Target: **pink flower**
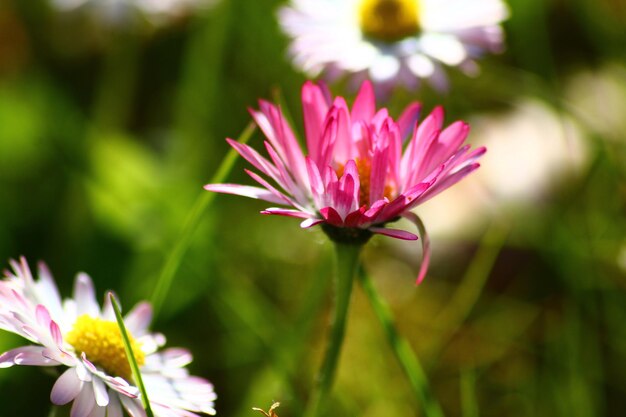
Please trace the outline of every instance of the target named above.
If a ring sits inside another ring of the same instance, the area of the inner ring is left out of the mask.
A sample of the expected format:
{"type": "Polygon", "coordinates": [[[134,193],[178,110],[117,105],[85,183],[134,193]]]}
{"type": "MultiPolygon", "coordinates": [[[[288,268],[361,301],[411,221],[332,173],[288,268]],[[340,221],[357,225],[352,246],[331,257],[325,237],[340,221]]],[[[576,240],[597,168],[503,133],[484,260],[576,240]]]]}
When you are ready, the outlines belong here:
{"type": "MultiPolygon", "coordinates": [[[[228,139],[229,144],[266,177],[251,171],[245,170],[261,187],[232,184],[210,184],[205,186],[206,190],[240,195],[260,199],[290,208],[270,207],[261,213],[303,218],[301,227],[322,226],[331,239],[346,242],[363,243],[374,233],[407,240],[416,240],[418,236],[407,231],[389,228],[387,224],[403,217],[413,221],[420,229],[421,222],[411,210],[454,184],[479,167],[477,159],[485,153],[485,148],[470,149],[470,145],[463,145],[470,128],[465,122],[458,121],[443,129],[444,111],[439,106],[418,125],[417,121],[421,106],[412,102],[396,121],[390,117],[386,108],[376,110],[373,88],[369,82],[364,82],[350,111],[343,97],[332,99],[325,88],[307,81],[302,88],[302,97],[307,154],[303,152],[289,124],[276,105],[260,100],[260,111],[251,110],[252,116],[267,138],[265,146],[270,159],[265,158],[251,147],[228,139]]],[[[423,236],[424,259],[418,278],[418,283],[424,276],[428,265],[429,251],[427,239],[423,236]]]]}

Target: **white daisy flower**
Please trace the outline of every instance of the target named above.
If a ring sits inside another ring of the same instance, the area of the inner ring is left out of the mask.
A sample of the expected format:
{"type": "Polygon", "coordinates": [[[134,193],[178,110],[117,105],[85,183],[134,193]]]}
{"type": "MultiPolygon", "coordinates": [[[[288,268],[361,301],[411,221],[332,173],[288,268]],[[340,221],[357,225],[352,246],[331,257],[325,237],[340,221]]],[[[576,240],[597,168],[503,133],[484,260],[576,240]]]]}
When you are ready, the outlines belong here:
{"type": "MultiPolygon", "coordinates": [[[[72,402],[71,417],[122,417],[124,408],[131,417],[146,417],[140,398],[139,390],[134,384],[121,336],[110,300],[106,297],[102,310],[96,300],[93,283],[85,273],[78,274],[75,281],[73,298],[61,300],[56,284],[45,265],[39,264],[39,279],[35,281],[24,258],[19,262],[11,261],[12,271],[6,271],[4,280],[0,281],[0,328],[18,334],[35,344],[14,349],[0,355],[0,368],[16,365],[49,366],[63,366],[67,367],[55,382],[50,397],[53,404],[62,405],[72,402]]],[[[164,335],[147,332],[152,314],[151,306],[144,302],[134,307],[124,319],[154,415],[161,417],[193,417],[198,413],[215,414],[214,403],[216,396],[210,383],[202,378],[190,376],[185,367],[193,358],[185,349],[173,348],[157,351],[165,342],[164,335]]]]}
{"type": "Polygon", "coordinates": [[[354,74],[357,79],[368,77],[380,87],[388,89],[400,83],[412,89],[417,86],[420,79],[426,79],[436,88],[445,90],[447,83],[442,65],[457,66],[467,73],[475,73],[478,69],[474,59],[486,51],[497,52],[502,48],[503,33],[500,22],[508,16],[508,9],[501,0],[292,0],[291,5],[279,10],[279,19],[283,30],[294,39],[289,49],[295,65],[312,77],[324,72],[330,79],[346,73],[354,74]]]}

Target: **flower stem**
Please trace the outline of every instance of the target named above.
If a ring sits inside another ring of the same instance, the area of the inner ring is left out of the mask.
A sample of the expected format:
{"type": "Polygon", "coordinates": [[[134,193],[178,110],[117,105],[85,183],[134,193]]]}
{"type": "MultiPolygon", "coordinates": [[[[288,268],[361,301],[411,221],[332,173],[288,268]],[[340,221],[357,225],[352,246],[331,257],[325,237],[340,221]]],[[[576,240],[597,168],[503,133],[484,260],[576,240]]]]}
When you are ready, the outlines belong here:
{"type": "Polygon", "coordinates": [[[407,340],[399,334],[394,324],[391,310],[384,300],[380,297],[371,280],[362,268],[359,268],[358,278],[370,303],[375,314],[382,325],[386,334],[388,341],[402,369],[408,378],[412,388],[415,394],[421,403],[425,416],[430,417],[444,417],[441,407],[431,391],[427,377],[417,357],[412,350],[407,340]]]}
{"type": "Polygon", "coordinates": [[[147,394],[136,359],[131,346],[130,341],[121,313],[121,309],[113,293],[109,293],[108,295],[113,308],[122,337],[126,354],[132,371],[133,378],[141,394],[141,400],[146,413],[147,417],[154,417],[147,394]]]}
{"type": "Polygon", "coordinates": [[[361,245],[335,242],[336,260],[336,271],[335,290],[336,294],[335,307],[326,353],[319,372],[314,390],[304,415],[306,417],[316,417],[322,413],[333,382],[341,348],[344,337],[348,310],[354,277],[358,264],[361,245]]]}

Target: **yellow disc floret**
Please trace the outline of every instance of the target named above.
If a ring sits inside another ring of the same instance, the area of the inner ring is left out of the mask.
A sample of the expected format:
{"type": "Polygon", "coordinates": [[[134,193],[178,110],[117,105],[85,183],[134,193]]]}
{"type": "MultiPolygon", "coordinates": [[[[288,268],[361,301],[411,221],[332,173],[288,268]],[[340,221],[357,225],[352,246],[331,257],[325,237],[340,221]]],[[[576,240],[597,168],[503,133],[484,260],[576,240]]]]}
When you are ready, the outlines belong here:
{"type": "Polygon", "coordinates": [[[361,30],[366,37],[386,42],[394,42],[413,35],[417,34],[419,30],[419,0],[362,0],[359,5],[359,22],[361,30]]]}
{"type": "MultiPolygon", "coordinates": [[[[85,353],[87,359],[104,370],[111,376],[119,376],[129,381],[132,375],[125,350],[121,333],[117,323],[87,316],[82,314],[76,321],[71,331],[65,335],[65,340],[72,346],[78,354],[85,353]]],[[[138,365],[143,366],[146,357],[138,344],[129,333],[130,343],[138,365]]]]}
{"type": "MultiPolygon", "coordinates": [[[[370,188],[371,166],[371,161],[366,158],[356,158],[355,161],[359,178],[360,185],[359,200],[359,205],[368,205],[370,203],[370,188]]],[[[388,198],[389,200],[393,199],[394,187],[386,181],[383,193],[384,197],[388,198]]],[[[344,175],[345,165],[340,165],[336,171],[338,178],[344,175]]]]}

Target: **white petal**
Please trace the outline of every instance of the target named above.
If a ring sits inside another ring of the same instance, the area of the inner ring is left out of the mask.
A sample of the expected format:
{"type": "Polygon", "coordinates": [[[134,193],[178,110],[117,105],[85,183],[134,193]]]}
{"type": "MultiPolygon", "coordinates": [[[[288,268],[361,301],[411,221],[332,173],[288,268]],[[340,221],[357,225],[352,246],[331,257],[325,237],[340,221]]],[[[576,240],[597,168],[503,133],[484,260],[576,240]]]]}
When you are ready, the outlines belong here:
{"type": "Polygon", "coordinates": [[[82,387],[83,383],[76,374],[75,368],[69,368],[57,379],[52,389],[50,397],[52,403],[56,405],[63,405],[73,400],[79,393],[82,387]]]}
{"type": "Polygon", "coordinates": [[[96,403],[99,407],[95,407],[97,408],[104,407],[108,405],[109,401],[109,397],[106,386],[100,378],[94,377],[93,380],[93,385],[94,395],[96,403]]]}
{"type": "MultiPolygon", "coordinates": [[[[91,374],[88,370],[83,363],[78,363],[75,369],[79,379],[83,381],[87,382],[91,381],[91,374]]],[[[85,361],[84,356],[84,352],[83,355],[83,361],[85,361]]]]}
{"type": "Polygon", "coordinates": [[[49,311],[54,321],[62,321],[63,316],[61,300],[58,289],[50,272],[45,264],[41,263],[38,266],[38,270],[39,280],[37,284],[37,290],[38,296],[49,311]]]}
{"type": "Polygon", "coordinates": [[[459,64],[467,58],[467,53],[463,45],[455,36],[430,33],[422,36],[420,40],[421,47],[424,53],[448,65],[454,66],[459,64]]]}
{"type": "Polygon", "coordinates": [[[92,317],[100,317],[100,309],[96,300],[94,287],[91,279],[86,273],[79,273],[76,278],[74,289],[74,298],[77,304],[77,315],[80,316],[86,314],[92,317]]]}
{"type": "Polygon", "coordinates": [[[54,366],[59,364],[59,363],[48,358],[43,354],[45,348],[41,346],[24,346],[6,352],[0,355],[0,368],[6,368],[14,365],[49,366],[54,366]]]}
{"type": "Polygon", "coordinates": [[[124,407],[128,413],[132,417],[146,417],[146,414],[143,408],[139,399],[133,399],[123,396],[120,399],[124,407]]]}
{"type": "Polygon", "coordinates": [[[74,401],[70,413],[70,417],[88,417],[91,412],[95,406],[95,402],[93,390],[91,383],[84,383],[82,389],[79,394],[74,401]]]}
{"type": "Polygon", "coordinates": [[[109,399],[109,404],[107,407],[107,417],[123,417],[122,409],[121,404],[120,404],[118,395],[111,395],[109,399]]]}
{"type": "Polygon", "coordinates": [[[98,406],[97,403],[93,408],[91,412],[88,417],[106,417],[107,409],[107,407],[98,406]]]}
{"type": "Polygon", "coordinates": [[[396,57],[391,55],[381,55],[374,61],[370,69],[370,75],[373,80],[379,82],[389,80],[393,78],[398,74],[400,67],[400,63],[396,57]]]}
{"type": "Polygon", "coordinates": [[[125,316],[124,321],[128,331],[135,337],[140,336],[144,334],[150,323],[152,318],[152,309],[149,303],[143,302],[138,304],[125,316]]]}
{"type": "Polygon", "coordinates": [[[420,54],[416,54],[408,58],[406,62],[410,70],[417,76],[423,78],[428,78],[434,73],[435,69],[433,63],[429,58],[424,55],[420,54]]]}

